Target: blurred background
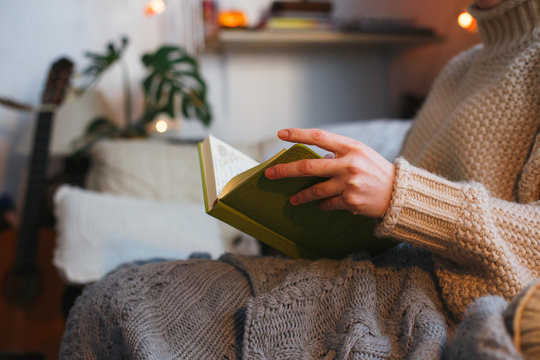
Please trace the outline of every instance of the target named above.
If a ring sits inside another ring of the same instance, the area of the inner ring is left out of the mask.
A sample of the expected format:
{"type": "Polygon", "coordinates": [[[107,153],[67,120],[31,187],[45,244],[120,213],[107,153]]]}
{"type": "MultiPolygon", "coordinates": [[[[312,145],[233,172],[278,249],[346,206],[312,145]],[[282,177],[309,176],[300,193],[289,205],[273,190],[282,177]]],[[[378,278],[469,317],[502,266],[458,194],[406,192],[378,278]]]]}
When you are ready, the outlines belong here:
{"type": "MultiPolygon", "coordinates": [[[[112,2],[103,0],[72,2],[66,0],[28,1],[1,1],[0,6],[2,45],[0,53],[0,95],[35,104],[39,102],[50,63],[61,56],[69,56],[80,70],[86,65],[85,51],[102,51],[107,43],[127,36],[130,42],[124,57],[129,69],[133,94],[132,111],[140,114],[142,97],[140,83],[144,73],[140,58],[143,53],[155,50],[163,44],[182,45],[198,55],[203,76],[208,84],[208,101],[212,106],[214,119],[209,129],[202,129],[198,122],[187,122],[183,134],[199,136],[205,130],[228,140],[249,137],[264,137],[282,127],[295,126],[307,127],[333,121],[349,121],[381,117],[400,117],[406,94],[421,97],[426,94],[439,70],[453,55],[477,42],[479,36],[459,28],[456,18],[469,4],[468,0],[435,1],[425,0],[333,0],[331,18],[342,21],[368,19],[407,19],[417,26],[432,30],[438,40],[414,43],[394,41],[391,45],[351,42],[295,44],[286,47],[273,43],[262,45],[255,39],[204,46],[197,34],[203,26],[195,17],[203,17],[199,10],[193,11],[193,1],[168,1],[162,14],[147,16],[148,1],[142,0],[120,0],[112,2]]],[[[31,147],[34,115],[0,107],[0,189],[18,199],[23,195],[22,180],[31,147]]],[[[97,85],[103,105],[114,119],[122,122],[124,109],[120,66],[115,64],[97,85]]],[[[256,27],[272,3],[268,0],[222,0],[214,2],[217,9],[243,11],[249,27],[256,27]]],[[[52,137],[53,153],[67,153],[66,147],[90,119],[81,114],[65,123],[56,122],[52,137]]]]}
{"type": "MultiPolygon", "coordinates": [[[[18,229],[31,170],[31,157],[37,141],[34,135],[40,112],[52,110],[54,115],[51,131],[45,134],[47,148],[45,178],[66,174],[66,160],[85,157],[88,150],[101,138],[147,138],[153,140],[191,144],[211,134],[229,142],[255,143],[273,136],[278,129],[285,127],[310,127],[375,119],[410,119],[419,107],[443,65],[459,52],[479,42],[475,26],[463,13],[470,4],[470,0],[342,0],[320,1],[222,0],[211,1],[193,0],[27,0],[0,2],[0,126],[0,209],[2,229],[18,229]],[[74,66],[70,84],[60,107],[41,108],[50,65],[61,57],[68,57],[74,66]]],[[[0,343],[0,359],[23,358],[54,358],[64,324],[61,315],[40,324],[30,337],[45,337],[44,341],[24,342],[18,334],[10,344],[0,343]],[[26,349],[37,356],[23,355],[26,349]]],[[[11,322],[3,321],[2,334],[28,331],[19,321],[26,315],[15,310],[1,310],[11,316],[11,322]]],[[[11,263],[16,245],[8,245],[6,232],[2,232],[0,253],[5,267],[11,263]]],[[[59,297],[50,297],[51,302],[62,302],[59,297]]],[[[80,176],[83,170],[74,170],[80,176]]]]}

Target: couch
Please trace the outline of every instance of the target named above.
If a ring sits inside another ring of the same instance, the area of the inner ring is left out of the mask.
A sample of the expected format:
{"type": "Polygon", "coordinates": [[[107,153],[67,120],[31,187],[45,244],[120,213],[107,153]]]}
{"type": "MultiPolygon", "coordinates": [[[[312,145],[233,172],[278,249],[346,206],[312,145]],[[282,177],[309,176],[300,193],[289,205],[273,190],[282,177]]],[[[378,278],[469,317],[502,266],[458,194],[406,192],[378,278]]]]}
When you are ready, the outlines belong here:
{"type": "MultiPolygon", "coordinates": [[[[106,140],[96,145],[91,151],[92,165],[88,174],[85,189],[68,186],[60,187],[54,197],[58,236],[53,261],[65,281],[70,284],[84,285],[98,280],[121,264],[134,261],[150,261],[158,259],[184,259],[195,256],[216,258],[224,252],[252,255],[261,254],[261,245],[255,240],[205,214],[197,148],[194,144],[168,142],[158,139],[140,139],[136,140],[106,140]]],[[[387,119],[324,125],[322,128],[360,140],[378,151],[390,161],[397,156],[403,140],[410,125],[410,121],[387,119]]],[[[265,140],[254,143],[237,143],[233,145],[257,160],[262,161],[287,145],[271,135],[265,140]]],[[[324,154],[321,149],[313,149],[324,154]]]]}

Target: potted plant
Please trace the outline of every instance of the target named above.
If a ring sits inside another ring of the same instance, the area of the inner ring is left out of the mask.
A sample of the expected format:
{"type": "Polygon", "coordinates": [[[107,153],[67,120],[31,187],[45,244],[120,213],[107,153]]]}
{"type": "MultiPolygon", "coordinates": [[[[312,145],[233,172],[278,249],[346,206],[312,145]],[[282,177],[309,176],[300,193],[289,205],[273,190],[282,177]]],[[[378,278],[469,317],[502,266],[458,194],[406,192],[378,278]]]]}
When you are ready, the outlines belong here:
{"type": "Polygon", "coordinates": [[[102,117],[94,119],[89,123],[82,135],[73,142],[74,154],[79,155],[83,154],[96,142],[105,138],[124,138],[149,136],[150,126],[158,115],[165,114],[172,118],[176,118],[181,115],[187,119],[197,119],[206,127],[212,122],[211,110],[207,100],[207,87],[199,72],[199,65],[197,59],[189,54],[182,47],[170,45],[161,46],[153,53],[144,54],[141,59],[146,71],[146,75],[142,82],[142,88],[144,96],[143,113],[138,119],[133,119],[132,110],[131,92],[127,65],[123,60],[123,55],[129,42],[127,38],[123,37],[118,45],[109,43],[104,54],[88,52],[84,55],[90,60],[90,64],[82,71],[82,82],[75,92],[82,94],[95,86],[101,77],[113,64],[120,62],[122,70],[122,77],[124,93],[125,120],[123,125],[119,125],[110,119],[102,117]]]}

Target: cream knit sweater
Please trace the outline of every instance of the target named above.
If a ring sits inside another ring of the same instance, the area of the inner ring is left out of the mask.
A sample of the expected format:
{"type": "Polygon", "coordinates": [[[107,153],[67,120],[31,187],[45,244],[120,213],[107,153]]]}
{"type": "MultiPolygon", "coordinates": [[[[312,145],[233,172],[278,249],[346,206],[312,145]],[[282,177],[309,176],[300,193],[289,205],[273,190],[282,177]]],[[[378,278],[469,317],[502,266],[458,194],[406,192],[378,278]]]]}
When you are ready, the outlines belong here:
{"type": "Polygon", "coordinates": [[[454,314],[461,316],[466,308],[474,299],[487,294],[499,294],[509,299],[540,274],[540,0],[507,0],[497,7],[486,12],[473,7],[469,10],[477,20],[484,45],[475,47],[453,59],[437,79],[424,107],[420,111],[402,149],[403,157],[396,162],[397,172],[390,208],[376,230],[380,236],[389,236],[431,251],[443,297],[454,314]]]}

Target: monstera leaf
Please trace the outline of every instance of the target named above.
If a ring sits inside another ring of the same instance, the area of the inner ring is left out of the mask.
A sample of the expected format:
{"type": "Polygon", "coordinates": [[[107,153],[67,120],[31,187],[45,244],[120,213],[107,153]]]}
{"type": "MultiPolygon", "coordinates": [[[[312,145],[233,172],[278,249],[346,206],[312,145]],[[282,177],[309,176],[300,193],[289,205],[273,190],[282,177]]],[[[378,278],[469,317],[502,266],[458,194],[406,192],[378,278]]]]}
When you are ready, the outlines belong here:
{"type": "Polygon", "coordinates": [[[152,122],[156,115],[163,113],[167,114],[174,119],[179,110],[186,119],[197,118],[206,126],[210,124],[212,117],[210,107],[206,100],[207,90],[206,84],[199,74],[199,68],[197,60],[188,54],[184,49],[174,46],[163,46],[154,53],[143,55],[142,62],[147,69],[148,73],[142,84],[145,97],[145,111],[141,123],[147,123],[152,122]]]}
{"type": "Polygon", "coordinates": [[[128,45],[129,41],[127,37],[122,37],[119,45],[117,46],[111,42],[107,44],[106,51],[102,54],[91,52],[85,52],[84,55],[90,62],[81,72],[83,84],[77,89],[77,92],[82,93],[95,85],[103,74],[115,63],[120,60],[124,52],[128,45]]]}

